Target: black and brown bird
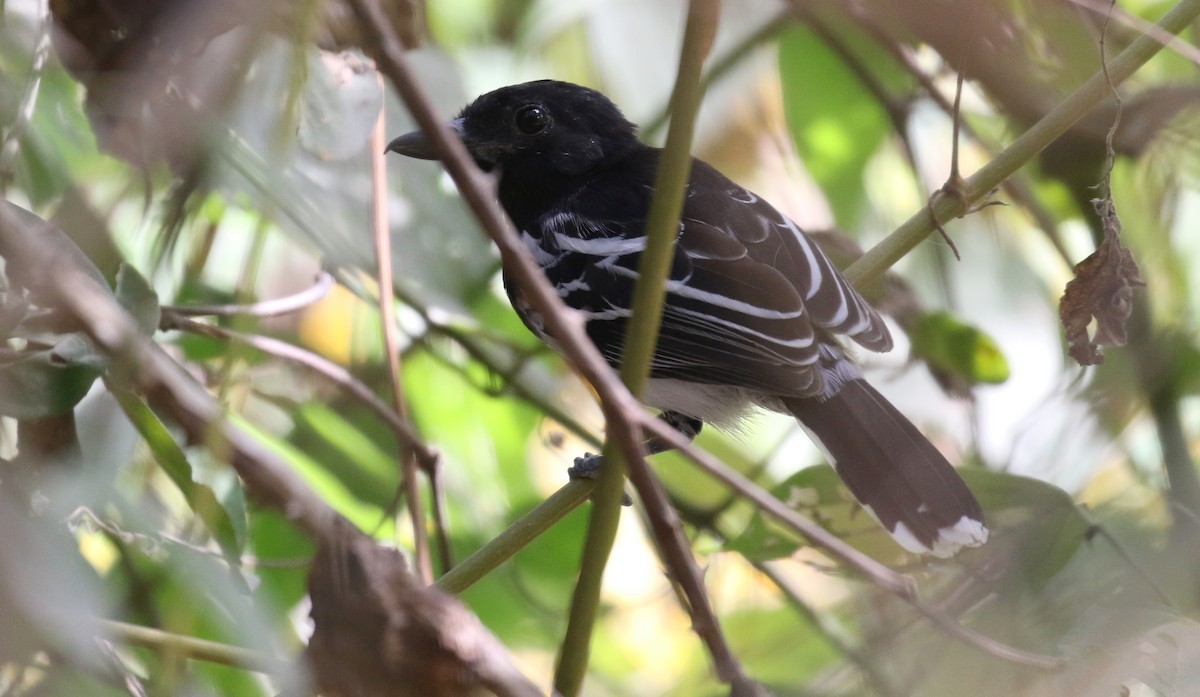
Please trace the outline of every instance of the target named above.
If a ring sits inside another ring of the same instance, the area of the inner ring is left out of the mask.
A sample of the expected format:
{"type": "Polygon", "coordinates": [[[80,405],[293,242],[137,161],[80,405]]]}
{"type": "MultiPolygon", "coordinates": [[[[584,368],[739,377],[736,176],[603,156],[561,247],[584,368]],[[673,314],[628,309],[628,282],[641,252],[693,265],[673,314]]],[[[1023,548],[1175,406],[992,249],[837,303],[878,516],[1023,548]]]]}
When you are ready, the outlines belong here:
{"type": "MultiPolygon", "coordinates": [[[[692,436],[705,421],[719,427],[734,425],[756,406],[794,415],[827,452],[853,495],[909,550],[945,556],[987,540],[981,507],[953,468],[918,429],[868,383],[837,340],[840,334],[873,351],[890,351],[893,341],[884,322],[798,226],[761,198],[734,183],[705,162],[693,160],[663,310],[662,325],[644,401],[692,436]]],[[[574,84],[545,80],[502,88],[478,97],[450,124],[480,167],[497,177],[499,201],[563,301],[584,314],[589,337],[613,366],[620,363],[645,236],[645,225],[661,151],[639,141],[634,125],[600,92],[574,84]]],[[[424,135],[417,131],[392,140],[387,149],[416,159],[434,157],[424,135]]],[[[539,317],[521,300],[519,288],[504,279],[513,306],[531,330],[548,340],[539,317]]]]}

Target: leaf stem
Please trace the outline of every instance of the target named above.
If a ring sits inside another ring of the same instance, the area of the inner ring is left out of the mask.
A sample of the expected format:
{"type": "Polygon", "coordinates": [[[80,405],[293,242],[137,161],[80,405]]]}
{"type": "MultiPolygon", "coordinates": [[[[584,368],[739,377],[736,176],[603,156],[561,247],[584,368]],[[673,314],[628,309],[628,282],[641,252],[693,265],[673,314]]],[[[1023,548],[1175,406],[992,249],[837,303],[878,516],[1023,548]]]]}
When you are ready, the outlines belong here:
{"type": "MultiPolygon", "coordinates": [[[[627,329],[621,371],[622,381],[634,395],[640,395],[648,378],[662,314],[667,277],[670,271],[692,160],[690,152],[696,116],[703,93],[701,71],[715,37],[720,8],[719,0],[693,0],[689,6],[678,75],[671,101],[671,123],[657,171],[654,194],[646,225],[647,244],[640,263],[632,316],[627,329]]],[[[568,697],[578,694],[586,671],[588,649],[598,607],[601,579],[615,538],[626,466],[612,457],[618,453],[611,439],[605,449],[605,465],[593,496],[593,508],[580,573],[555,678],[555,689],[568,697]]],[[[642,457],[629,463],[628,474],[640,497],[663,560],[684,593],[694,629],[706,645],[721,679],[731,685],[735,694],[757,693],[757,687],[745,674],[723,636],[677,514],[671,506],[663,488],[642,457]]]]}
{"type": "Polygon", "coordinates": [[[542,534],[589,498],[595,487],[595,480],[574,480],[562,487],[512,524],[485,545],[437,579],[434,585],[449,593],[459,594],[486,575],[542,534]]]}

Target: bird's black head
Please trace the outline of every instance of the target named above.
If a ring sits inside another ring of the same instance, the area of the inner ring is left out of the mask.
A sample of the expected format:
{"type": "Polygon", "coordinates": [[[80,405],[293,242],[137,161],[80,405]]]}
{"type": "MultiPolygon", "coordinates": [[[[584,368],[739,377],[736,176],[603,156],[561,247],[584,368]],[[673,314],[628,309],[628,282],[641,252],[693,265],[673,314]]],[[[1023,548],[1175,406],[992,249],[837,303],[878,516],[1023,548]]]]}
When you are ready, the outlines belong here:
{"type": "MultiPolygon", "coordinates": [[[[635,127],[606,96],[595,90],[566,82],[543,80],[505,87],[485,94],[470,103],[451,124],[479,165],[486,170],[498,170],[502,179],[516,177],[526,180],[538,180],[548,177],[572,177],[585,174],[600,164],[617,160],[640,145],[635,134],[635,127]]],[[[390,143],[387,149],[408,156],[428,159],[434,156],[423,135],[417,132],[401,136],[390,143]]]]}

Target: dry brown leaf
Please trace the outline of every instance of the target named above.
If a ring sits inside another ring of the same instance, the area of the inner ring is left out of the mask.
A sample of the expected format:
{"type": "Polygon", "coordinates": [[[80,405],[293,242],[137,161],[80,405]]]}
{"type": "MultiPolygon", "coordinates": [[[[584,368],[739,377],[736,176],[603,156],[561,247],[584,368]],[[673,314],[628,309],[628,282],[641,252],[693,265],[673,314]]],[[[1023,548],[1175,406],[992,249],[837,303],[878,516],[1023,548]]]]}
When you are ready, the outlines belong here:
{"type": "Polygon", "coordinates": [[[1132,311],[1133,287],[1145,285],[1133,256],[1120,242],[1120,222],[1111,199],[1094,200],[1094,205],[1103,222],[1104,237],[1097,250],[1074,267],[1075,278],[1068,283],[1061,300],[1059,309],[1060,319],[1066,331],[1069,355],[1082,365],[1096,365],[1103,362],[1102,346],[1124,346],[1127,340],[1126,322],[1132,311]],[[1088,328],[1094,318],[1096,322],[1095,334],[1089,334],[1088,328]]]}

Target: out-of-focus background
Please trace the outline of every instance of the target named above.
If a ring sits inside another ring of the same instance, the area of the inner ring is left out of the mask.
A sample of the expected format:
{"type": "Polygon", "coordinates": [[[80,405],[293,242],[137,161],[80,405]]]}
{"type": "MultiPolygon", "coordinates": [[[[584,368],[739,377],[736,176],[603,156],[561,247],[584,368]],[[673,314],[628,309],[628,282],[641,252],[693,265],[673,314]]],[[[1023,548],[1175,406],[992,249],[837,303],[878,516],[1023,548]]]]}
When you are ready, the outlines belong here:
{"type": "MultiPolygon", "coordinates": [[[[1200,453],[1200,76],[1195,18],[1180,50],[1165,50],[1123,85],[1110,192],[1145,287],[1135,289],[1126,347],[1105,347],[1103,365],[1082,368],[1066,351],[1058,304],[1073,267],[1095,250],[1103,232],[1089,201],[1104,195],[1105,137],[1118,112],[1109,99],[992,194],[989,204],[950,224],[926,240],[868,293],[895,318],[896,350],[860,358],[873,382],[963,470],[993,525],[992,543],[943,563],[903,555],[846,496],[793,420],[763,413],[739,433],[703,432],[700,443],[857,547],[917,578],[924,598],[995,641],[1068,660],[1058,672],[1030,668],[954,638],[764,518],[672,454],[654,458],[685,520],[728,640],[751,674],[782,695],[1200,695],[1200,490],[1194,458],[1200,453]]],[[[0,186],[6,199],[61,227],[111,283],[171,307],[252,302],[304,292],[326,271],[337,283],[319,300],[283,317],[218,317],[218,327],[280,339],[340,363],[387,399],[389,382],[379,318],[371,219],[373,128],[382,108],[389,139],[416,126],[365,54],[355,14],[338,2],[6,0],[0,4],[0,186]]],[[[312,545],[281,516],[250,501],[220,452],[179,441],[181,475],[209,489],[243,565],[234,572],[169,464],[171,446],[147,447],[146,432],[174,428],[116,403],[77,332],[45,322],[6,266],[0,294],[0,695],[106,694],[275,695],[291,679],[184,657],[165,644],[124,642],[88,623],[103,618],[292,657],[309,633],[304,584],[312,545]],[[74,437],[79,453],[59,457],[74,437]]],[[[1028,0],[939,2],[724,0],[693,151],[824,238],[841,262],[872,246],[921,209],[951,173],[956,71],[964,71],[958,165],[969,176],[1100,69],[1101,37],[1111,59],[1177,3],[1152,0],[1107,3],[1028,0]]],[[[565,483],[565,467],[591,446],[573,427],[604,433],[591,393],[521,326],[500,289],[498,257],[438,164],[389,157],[386,178],[406,408],[423,439],[441,452],[449,539],[456,560],[479,548],[565,483]]],[[[385,6],[424,88],[448,118],[482,91],[549,77],[586,84],[606,92],[653,144],[662,142],[687,5],[676,0],[413,0],[385,6]]],[[[386,423],[326,381],[271,354],[195,333],[169,331],[155,338],[266,444],[360,528],[407,551],[413,536],[397,502],[398,445],[386,423]]],[[[722,694],[634,508],[624,510],[584,695],[709,695],[722,694]]],[[[462,595],[536,683],[549,685],[587,525],[585,505],[462,595]]]]}

